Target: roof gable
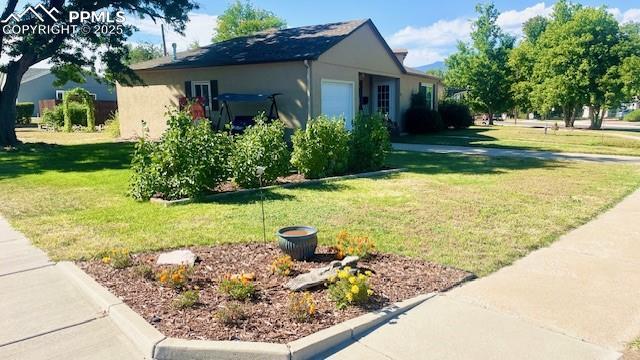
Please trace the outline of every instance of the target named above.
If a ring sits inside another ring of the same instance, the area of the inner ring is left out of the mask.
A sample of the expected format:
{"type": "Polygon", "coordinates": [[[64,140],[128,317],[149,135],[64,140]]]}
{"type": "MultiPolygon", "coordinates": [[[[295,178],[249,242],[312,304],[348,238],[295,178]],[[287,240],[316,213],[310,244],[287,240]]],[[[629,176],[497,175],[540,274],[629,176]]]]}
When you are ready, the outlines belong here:
{"type": "Polygon", "coordinates": [[[135,70],[156,69],[173,69],[261,63],[291,61],[315,60],[322,54],[370,20],[355,20],[351,21],[262,32],[249,36],[239,37],[202,47],[196,50],[178,53],[177,60],[173,61],[171,56],[164,57],[136,64],[130,67],[135,70]]]}

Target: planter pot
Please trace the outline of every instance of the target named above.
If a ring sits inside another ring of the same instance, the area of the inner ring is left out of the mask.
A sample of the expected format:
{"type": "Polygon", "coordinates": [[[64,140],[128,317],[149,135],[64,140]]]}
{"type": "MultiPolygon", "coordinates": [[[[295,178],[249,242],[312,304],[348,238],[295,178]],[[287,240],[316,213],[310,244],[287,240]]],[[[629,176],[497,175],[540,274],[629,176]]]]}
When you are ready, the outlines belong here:
{"type": "Polygon", "coordinates": [[[279,246],[282,251],[296,260],[305,260],[310,259],[314,255],[317,244],[317,229],[309,226],[292,226],[279,229],[276,233],[278,240],[279,246]]]}

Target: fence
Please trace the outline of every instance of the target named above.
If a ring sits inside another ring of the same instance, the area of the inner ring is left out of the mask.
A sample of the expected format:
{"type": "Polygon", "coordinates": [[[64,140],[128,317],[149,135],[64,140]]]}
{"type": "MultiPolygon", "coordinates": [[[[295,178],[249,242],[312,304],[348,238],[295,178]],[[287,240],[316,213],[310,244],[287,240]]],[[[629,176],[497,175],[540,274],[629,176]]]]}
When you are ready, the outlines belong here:
{"type": "MultiPolygon", "coordinates": [[[[107,119],[118,109],[116,101],[104,101],[99,100],[95,101],[94,100],[96,121],[96,125],[104,124],[107,119]]],[[[61,100],[49,99],[39,100],[39,112],[41,117],[43,112],[43,111],[47,109],[51,109],[57,105],[61,104],[63,102],[61,100]]]]}

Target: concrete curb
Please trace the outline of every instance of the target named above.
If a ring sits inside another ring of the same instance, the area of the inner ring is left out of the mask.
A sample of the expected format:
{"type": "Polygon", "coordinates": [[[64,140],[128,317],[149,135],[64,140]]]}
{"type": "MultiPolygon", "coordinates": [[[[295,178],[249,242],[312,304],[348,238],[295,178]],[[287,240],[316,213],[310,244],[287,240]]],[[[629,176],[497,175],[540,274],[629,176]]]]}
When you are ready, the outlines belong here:
{"type": "Polygon", "coordinates": [[[309,359],[345,342],[356,338],[371,330],[392,318],[436,296],[437,293],[424,294],[394,304],[377,311],[362,315],[305,337],[286,344],[256,342],[226,341],[186,340],[166,337],[133,310],[71,262],[61,262],[56,265],[98,304],[112,321],[129,339],[142,354],[156,360],[198,360],[203,359],[264,360],[309,359]]]}
{"type": "Polygon", "coordinates": [[[159,343],[155,349],[154,359],[159,360],[207,360],[211,359],[224,360],[250,359],[261,360],[286,360],[290,359],[290,351],[286,344],[265,343],[259,342],[225,341],[187,340],[171,338],[167,338],[159,343]]]}
{"type": "MultiPolygon", "coordinates": [[[[204,196],[200,201],[211,201],[228,196],[248,194],[257,192],[261,190],[267,190],[281,188],[290,188],[322,183],[351,179],[361,178],[382,176],[395,173],[403,172],[407,170],[406,168],[397,168],[370,172],[339,176],[307,180],[300,182],[290,183],[278,185],[273,185],[260,188],[250,189],[244,189],[204,196]]],[[[156,198],[151,198],[150,202],[168,207],[171,206],[182,205],[196,202],[194,199],[188,198],[173,200],[167,200],[156,198]]]]}
{"type": "Polygon", "coordinates": [[[139,352],[149,359],[153,358],[155,346],[166,337],[125,304],[119,298],[114,295],[88,275],[72,262],[61,262],[55,265],[95,302],[98,306],[127,337],[139,352]]]}

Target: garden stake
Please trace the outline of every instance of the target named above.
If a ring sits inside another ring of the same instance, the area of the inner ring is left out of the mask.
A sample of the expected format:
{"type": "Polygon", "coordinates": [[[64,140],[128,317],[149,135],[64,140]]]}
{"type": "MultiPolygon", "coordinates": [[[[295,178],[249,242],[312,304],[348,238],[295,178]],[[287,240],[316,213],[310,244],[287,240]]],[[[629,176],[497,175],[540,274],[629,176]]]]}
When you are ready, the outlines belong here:
{"type": "Polygon", "coordinates": [[[261,210],[262,214],[263,230],[263,240],[265,244],[267,243],[266,236],[266,226],[264,208],[264,196],[263,189],[262,176],[264,173],[265,167],[260,166],[256,166],[256,174],[258,175],[260,187],[261,210]]]}

